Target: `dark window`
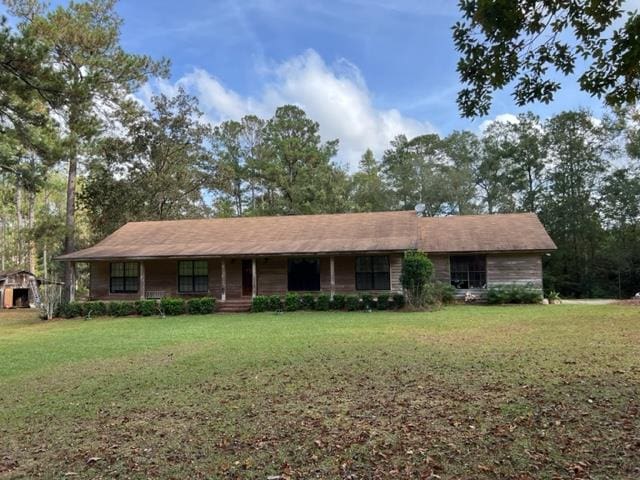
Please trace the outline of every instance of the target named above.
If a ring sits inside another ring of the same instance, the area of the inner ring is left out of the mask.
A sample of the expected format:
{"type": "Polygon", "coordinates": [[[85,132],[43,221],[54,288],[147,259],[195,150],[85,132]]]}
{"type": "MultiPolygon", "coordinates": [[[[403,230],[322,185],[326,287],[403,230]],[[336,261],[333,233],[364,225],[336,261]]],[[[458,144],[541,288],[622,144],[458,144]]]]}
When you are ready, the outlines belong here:
{"type": "Polygon", "coordinates": [[[388,256],[365,256],[361,257],[356,257],[356,290],[390,290],[390,275],[389,260],[388,256]]]}
{"type": "Polygon", "coordinates": [[[178,290],[181,293],[204,293],[208,292],[208,262],[204,260],[179,261],[178,290]]]}
{"type": "Polygon", "coordinates": [[[454,287],[459,289],[480,288],[486,288],[486,257],[482,255],[467,255],[463,256],[450,256],[451,283],[454,287]]]}
{"type": "Polygon", "coordinates": [[[110,264],[110,293],[134,293],[138,292],[139,272],[139,264],[136,262],[118,262],[110,264]]]}
{"type": "Polygon", "coordinates": [[[288,260],[288,291],[320,291],[320,266],[319,259],[315,258],[297,258],[288,260]]]}

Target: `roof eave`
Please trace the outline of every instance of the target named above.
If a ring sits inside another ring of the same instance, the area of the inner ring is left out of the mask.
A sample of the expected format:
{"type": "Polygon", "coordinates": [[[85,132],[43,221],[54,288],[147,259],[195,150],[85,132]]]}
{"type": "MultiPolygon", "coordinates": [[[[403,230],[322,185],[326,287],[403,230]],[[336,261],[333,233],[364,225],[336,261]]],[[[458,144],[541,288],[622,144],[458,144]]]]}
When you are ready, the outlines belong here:
{"type": "Polygon", "coordinates": [[[273,257],[306,256],[329,256],[333,255],[340,256],[344,255],[365,254],[402,253],[413,248],[411,247],[400,249],[375,249],[359,250],[337,251],[323,251],[289,252],[255,253],[250,252],[242,253],[216,254],[210,254],[200,255],[196,254],[174,255],[160,255],[150,256],[136,255],[114,256],[99,256],[77,257],[70,254],[54,257],[54,260],[63,262],[67,261],[76,262],[105,261],[112,261],[131,260],[135,261],[156,260],[174,260],[199,258],[206,259],[229,258],[256,257],[254,258],[273,257]]]}

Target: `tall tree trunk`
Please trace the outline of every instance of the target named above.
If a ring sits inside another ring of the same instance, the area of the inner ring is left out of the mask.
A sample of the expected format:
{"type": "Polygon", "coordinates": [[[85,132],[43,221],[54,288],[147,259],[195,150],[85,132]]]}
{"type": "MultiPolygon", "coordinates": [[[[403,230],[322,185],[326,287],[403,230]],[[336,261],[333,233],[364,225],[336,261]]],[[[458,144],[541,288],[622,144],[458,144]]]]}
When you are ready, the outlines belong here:
{"type": "Polygon", "coordinates": [[[23,248],[22,241],[23,229],[22,206],[22,187],[17,182],[16,187],[15,195],[16,217],[16,242],[17,264],[18,268],[23,268],[23,248]]]}
{"type": "Polygon", "coordinates": [[[48,279],[48,261],[47,257],[48,251],[46,241],[45,242],[43,246],[43,269],[45,283],[48,279]]]}
{"type": "Polygon", "coordinates": [[[1,235],[2,239],[1,251],[0,258],[0,269],[1,271],[5,271],[5,262],[6,240],[6,232],[5,223],[4,219],[0,219],[0,227],[2,231],[1,235]]]}
{"type": "Polygon", "coordinates": [[[29,267],[29,271],[35,274],[37,265],[37,252],[36,247],[35,236],[33,232],[34,228],[35,220],[35,201],[36,195],[34,190],[30,190],[28,196],[28,217],[29,239],[29,248],[28,253],[29,267]]]}
{"type": "MultiPolygon", "coordinates": [[[[65,253],[72,253],[75,249],[75,197],[77,174],[77,159],[74,153],[69,159],[66,206],[65,235],[64,245],[65,249],[65,253]]],[[[72,262],[64,262],[64,300],[68,302],[75,300],[75,264],[72,262]]]]}

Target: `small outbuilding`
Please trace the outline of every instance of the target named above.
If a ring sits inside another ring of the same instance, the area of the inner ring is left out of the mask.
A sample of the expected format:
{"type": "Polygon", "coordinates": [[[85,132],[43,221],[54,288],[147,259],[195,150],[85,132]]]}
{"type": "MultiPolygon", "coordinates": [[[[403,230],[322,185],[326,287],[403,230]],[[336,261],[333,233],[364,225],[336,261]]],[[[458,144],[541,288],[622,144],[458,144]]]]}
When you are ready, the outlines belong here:
{"type": "Polygon", "coordinates": [[[33,308],[39,306],[41,301],[40,299],[39,288],[41,281],[33,273],[22,270],[23,271],[4,272],[0,272],[0,308],[33,308]]]}

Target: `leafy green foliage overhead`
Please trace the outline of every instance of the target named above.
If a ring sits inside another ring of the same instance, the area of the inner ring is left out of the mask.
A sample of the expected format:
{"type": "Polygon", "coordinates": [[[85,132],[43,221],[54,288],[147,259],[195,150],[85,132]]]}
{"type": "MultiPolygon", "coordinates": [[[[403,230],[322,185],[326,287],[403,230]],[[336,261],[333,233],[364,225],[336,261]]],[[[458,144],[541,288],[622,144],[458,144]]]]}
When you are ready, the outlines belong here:
{"type": "Polygon", "coordinates": [[[574,74],[582,62],[586,69],[579,74],[578,81],[581,89],[593,96],[603,97],[608,105],[615,106],[635,103],[640,97],[640,16],[635,12],[624,18],[624,0],[459,0],[462,19],[453,26],[453,37],[456,48],[461,55],[457,68],[464,86],[458,95],[458,105],[463,116],[470,117],[485,115],[489,112],[494,92],[513,84],[513,98],[518,106],[535,101],[550,102],[561,86],[555,73],[566,75],[574,74]]]}

